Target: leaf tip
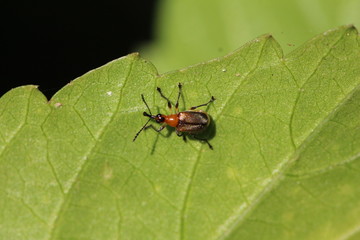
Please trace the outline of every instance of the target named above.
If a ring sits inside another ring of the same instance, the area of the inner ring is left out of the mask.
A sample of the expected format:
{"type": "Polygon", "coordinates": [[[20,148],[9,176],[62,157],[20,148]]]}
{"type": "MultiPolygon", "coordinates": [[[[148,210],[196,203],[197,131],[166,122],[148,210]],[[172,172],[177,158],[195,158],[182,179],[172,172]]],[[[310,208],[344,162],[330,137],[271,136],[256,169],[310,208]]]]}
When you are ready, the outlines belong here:
{"type": "MultiPolygon", "coordinates": [[[[325,36],[338,31],[342,31],[349,35],[349,34],[353,34],[357,35],[358,33],[358,31],[356,27],[352,24],[347,24],[349,25],[345,25],[332,29],[328,30],[322,33],[323,36],[325,36]]],[[[321,34],[319,34],[319,35],[314,38],[322,37],[321,36],[321,34]]]]}
{"type": "Polygon", "coordinates": [[[134,58],[139,58],[140,57],[140,53],[138,52],[135,52],[128,54],[127,57],[134,58]]]}
{"type": "Polygon", "coordinates": [[[358,35],[358,31],[356,27],[354,26],[356,25],[350,24],[349,25],[345,25],[345,27],[346,31],[350,34],[351,33],[358,35]]]}
{"type": "Polygon", "coordinates": [[[357,31],[357,29],[354,24],[347,24],[349,25],[344,25],[345,28],[350,30],[354,30],[357,31]]]}
{"type": "Polygon", "coordinates": [[[267,39],[274,39],[272,34],[267,34],[263,35],[264,38],[267,39]]]}
{"type": "Polygon", "coordinates": [[[275,40],[272,34],[268,33],[266,34],[264,34],[254,39],[254,41],[258,42],[263,41],[271,40],[275,40]]]}
{"type": "Polygon", "coordinates": [[[25,91],[29,91],[36,90],[40,87],[38,85],[34,85],[30,84],[31,85],[25,85],[17,87],[11,89],[6,93],[4,95],[8,93],[8,92],[19,91],[17,90],[25,91]]]}

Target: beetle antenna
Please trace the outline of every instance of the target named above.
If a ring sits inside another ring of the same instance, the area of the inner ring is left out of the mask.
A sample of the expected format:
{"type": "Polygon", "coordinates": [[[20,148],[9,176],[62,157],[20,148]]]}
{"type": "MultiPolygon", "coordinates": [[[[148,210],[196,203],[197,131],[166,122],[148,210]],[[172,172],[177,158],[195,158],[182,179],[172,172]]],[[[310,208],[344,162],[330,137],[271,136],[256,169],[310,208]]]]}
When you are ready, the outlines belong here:
{"type": "Polygon", "coordinates": [[[148,110],[150,114],[146,113],[148,112],[143,112],[143,115],[147,117],[149,117],[149,119],[144,125],[136,134],[133,140],[133,142],[135,141],[138,136],[146,127],[149,122],[152,118],[152,114],[150,109],[146,101],[145,100],[144,96],[145,95],[141,94],[142,99],[148,110]]]}
{"type": "Polygon", "coordinates": [[[151,111],[147,103],[146,102],[143,94],[141,94],[142,99],[144,103],[149,111],[150,115],[152,115],[151,111]]]}
{"type": "Polygon", "coordinates": [[[150,117],[148,120],[144,125],[136,134],[133,140],[133,142],[134,142],[140,133],[144,130],[151,119],[150,117]]]}

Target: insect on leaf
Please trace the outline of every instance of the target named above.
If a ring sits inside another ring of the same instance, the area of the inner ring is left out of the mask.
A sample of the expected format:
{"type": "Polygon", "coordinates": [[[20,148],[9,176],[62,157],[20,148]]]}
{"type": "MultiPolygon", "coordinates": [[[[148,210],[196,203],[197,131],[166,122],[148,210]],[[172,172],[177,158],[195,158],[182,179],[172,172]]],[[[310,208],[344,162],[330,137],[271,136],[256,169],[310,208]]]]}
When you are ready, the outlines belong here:
{"type": "Polygon", "coordinates": [[[345,26],[321,34],[286,56],[272,36],[263,35],[224,57],[159,76],[153,65],[135,54],[118,59],[88,73],[71,82],[48,101],[36,86],[23,86],[12,90],[0,98],[0,239],[230,239],[350,239],[359,236],[360,190],[358,184],[360,180],[360,53],[359,34],[353,26],[345,26]],[[164,129],[162,136],[149,129],[141,133],[136,142],[131,142],[135,134],[148,119],[141,114],[147,110],[141,99],[141,93],[145,96],[152,112],[169,114],[166,103],[156,91],[156,87],[161,87],[165,95],[175,102],[179,81],[184,85],[179,107],[181,111],[206,102],[213,95],[217,100],[204,109],[211,115],[213,126],[208,134],[214,150],[210,150],[206,144],[190,139],[186,143],[170,128],[164,129]]]}

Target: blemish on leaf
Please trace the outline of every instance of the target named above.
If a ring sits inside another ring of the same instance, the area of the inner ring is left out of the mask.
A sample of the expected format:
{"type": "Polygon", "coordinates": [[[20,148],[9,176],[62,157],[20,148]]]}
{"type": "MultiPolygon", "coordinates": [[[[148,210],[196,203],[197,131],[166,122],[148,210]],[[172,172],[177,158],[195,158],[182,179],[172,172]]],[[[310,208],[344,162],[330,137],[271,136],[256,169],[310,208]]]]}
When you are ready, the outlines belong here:
{"type": "Polygon", "coordinates": [[[112,96],[112,91],[109,91],[105,93],[109,96],[112,96]]]}
{"type": "Polygon", "coordinates": [[[229,179],[234,180],[235,180],[238,174],[236,169],[229,167],[228,167],[226,171],[226,174],[229,179]]]}
{"type": "Polygon", "coordinates": [[[155,185],[155,191],[157,192],[161,192],[161,188],[162,189],[160,185],[155,185]]]}
{"type": "Polygon", "coordinates": [[[243,112],[243,107],[239,106],[236,106],[234,109],[233,113],[236,115],[241,115],[243,112]]]}
{"type": "Polygon", "coordinates": [[[62,103],[58,102],[53,105],[55,106],[53,107],[58,108],[62,106],[62,103]]]}
{"type": "Polygon", "coordinates": [[[109,163],[106,163],[103,170],[102,174],[104,179],[107,180],[111,180],[109,179],[113,178],[113,168],[112,168],[107,164],[109,163]]]}

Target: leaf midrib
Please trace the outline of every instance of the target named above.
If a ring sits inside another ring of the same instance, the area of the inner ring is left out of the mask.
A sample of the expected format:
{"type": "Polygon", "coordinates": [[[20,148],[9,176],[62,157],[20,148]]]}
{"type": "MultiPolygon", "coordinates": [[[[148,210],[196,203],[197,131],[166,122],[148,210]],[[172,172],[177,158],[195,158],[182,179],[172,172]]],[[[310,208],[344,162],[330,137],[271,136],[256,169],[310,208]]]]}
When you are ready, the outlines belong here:
{"type": "MultiPolygon", "coordinates": [[[[295,150],[293,154],[287,159],[280,163],[276,169],[279,169],[276,174],[272,176],[272,181],[268,181],[269,183],[265,185],[264,189],[255,197],[251,204],[247,206],[244,211],[237,219],[229,230],[217,238],[219,240],[226,240],[237,227],[241,225],[247,215],[251,213],[259,203],[260,203],[264,196],[281,183],[281,180],[285,178],[284,174],[286,170],[291,168],[296,161],[303,150],[306,149],[308,143],[310,143],[313,138],[317,136],[317,135],[325,125],[341,108],[359,89],[360,91],[360,85],[358,85],[344,97],[339,103],[330,113],[323,118],[323,119],[305,139],[299,145],[295,150]]],[[[323,60],[346,34],[346,30],[343,35],[338,39],[328,48],[329,50],[320,60],[317,66],[314,70],[309,76],[301,87],[302,88],[315,73],[317,71],[318,67],[323,60]]],[[[295,103],[291,116],[291,122],[293,117],[296,105],[295,103]]],[[[293,143],[295,143],[291,132],[290,136],[293,143]]],[[[297,100],[302,92],[298,91],[297,100]]]]}

